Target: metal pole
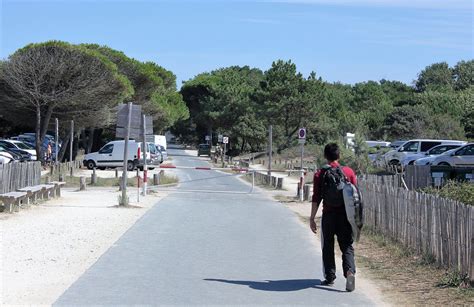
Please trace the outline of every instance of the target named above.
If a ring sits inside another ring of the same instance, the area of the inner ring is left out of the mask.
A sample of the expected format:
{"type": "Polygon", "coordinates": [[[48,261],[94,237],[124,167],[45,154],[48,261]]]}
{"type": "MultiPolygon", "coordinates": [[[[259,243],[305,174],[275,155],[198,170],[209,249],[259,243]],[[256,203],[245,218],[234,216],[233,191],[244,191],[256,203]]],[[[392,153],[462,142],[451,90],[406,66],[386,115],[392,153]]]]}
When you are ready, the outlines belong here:
{"type": "Polygon", "coordinates": [[[124,157],[123,170],[122,181],[123,179],[122,188],[122,200],[121,205],[125,204],[127,195],[127,186],[128,176],[127,172],[128,156],[128,145],[130,133],[131,120],[132,106],[132,102],[129,102],[127,108],[128,108],[128,112],[127,117],[128,115],[127,124],[125,137],[124,148],[124,157]]]}
{"type": "Polygon", "coordinates": [[[301,158],[300,165],[300,172],[301,170],[300,177],[300,191],[299,195],[300,197],[300,201],[303,201],[304,182],[304,172],[303,165],[304,147],[304,142],[302,142],[301,145],[301,155],[300,160],[301,158]]]}
{"type": "Polygon", "coordinates": [[[143,160],[143,186],[142,190],[143,192],[143,196],[146,196],[147,182],[147,146],[148,148],[146,141],[146,116],[142,114],[142,119],[143,123],[142,127],[143,131],[143,144],[142,148],[143,160]]]}
{"type": "Polygon", "coordinates": [[[252,193],[254,188],[255,182],[255,171],[252,171],[252,187],[250,193],[252,193]]]}
{"type": "Polygon", "coordinates": [[[70,148],[69,161],[72,162],[73,156],[73,149],[74,133],[74,120],[71,120],[71,125],[70,148]]]}
{"type": "Polygon", "coordinates": [[[55,162],[57,165],[58,161],[58,150],[59,132],[59,125],[58,118],[55,118],[55,162]]]}
{"type": "Polygon", "coordinates": [[[269,128],[269,132],[268,149],[268,155],[269,159],[268,164],[268,176],[271,176],[272,162],[272,125],[270,125],[269,128]]]}

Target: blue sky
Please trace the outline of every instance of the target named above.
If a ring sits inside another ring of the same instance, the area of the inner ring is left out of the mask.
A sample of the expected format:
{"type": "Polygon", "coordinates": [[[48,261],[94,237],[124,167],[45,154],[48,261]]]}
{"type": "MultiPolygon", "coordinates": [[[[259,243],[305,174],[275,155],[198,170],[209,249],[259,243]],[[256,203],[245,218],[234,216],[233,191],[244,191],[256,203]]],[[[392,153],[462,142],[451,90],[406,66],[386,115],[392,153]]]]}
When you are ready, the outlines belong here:
{"type": "Polygon", "coordinates": [[[474,59],[473,32],[473,1],[469,0],[226,0],[95,0],[0,0],[1,32],[0,57],[4,59],[17,49],[29,43],[55,39],[76,43],[98,43],[123,51],[128,55],[142,61],[153,61],[177,74],[178,85],[199,73],[233,65],[247,65],[265,70],[277,59],[292,60],[305,76],[314,71],[325,80],[349,83],[385,79],[398,80],[411,84],[421,69],[434,62],[445,61],[452,65],[461,60],[474,59]]]}

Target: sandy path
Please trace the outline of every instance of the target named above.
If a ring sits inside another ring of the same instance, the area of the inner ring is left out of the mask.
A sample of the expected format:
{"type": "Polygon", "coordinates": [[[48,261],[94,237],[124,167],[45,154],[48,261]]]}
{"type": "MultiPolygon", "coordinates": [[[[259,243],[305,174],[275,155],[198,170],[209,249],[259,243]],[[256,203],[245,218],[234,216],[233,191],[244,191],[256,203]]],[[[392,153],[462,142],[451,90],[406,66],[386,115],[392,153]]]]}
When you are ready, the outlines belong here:
{"type": "Polygon", "coordinates": [[[142,199],[138,208],[116,208],[118,192],[116,188],[92,188],[85,192],[77,192],[71,189],[64,189],[62,198],[45,202],[38,206],[32,206],[12,215],[8,214],[0,214],[0,250],[1,260],[0,303],[7,305],[17,304],[28,305],[50,305],[109,248],[131,226],[150,208],[165,195],[152,194],[142,199]]]}

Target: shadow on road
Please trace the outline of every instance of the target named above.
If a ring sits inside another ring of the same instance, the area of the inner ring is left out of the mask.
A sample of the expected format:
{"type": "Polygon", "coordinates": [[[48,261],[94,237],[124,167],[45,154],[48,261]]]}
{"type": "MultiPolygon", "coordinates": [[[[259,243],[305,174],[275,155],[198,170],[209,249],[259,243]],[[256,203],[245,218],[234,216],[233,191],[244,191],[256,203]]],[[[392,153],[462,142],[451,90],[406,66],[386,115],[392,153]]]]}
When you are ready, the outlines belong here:
{"type": "Polygon", "coordinates": [[[211,281],[234,284],[247,286],[251,288],[256,290],[267,291],[283,291],[281,292],[297,291],[309,288],[321,289],[322,290],[337,292],[346,292],[340,290],[329,287],[321,286],[321,280],[317,279],[306,279],[284,280],[277,280],[255,281],[229,280],[223,279],[203,279],[206,281],[211,281]]]}

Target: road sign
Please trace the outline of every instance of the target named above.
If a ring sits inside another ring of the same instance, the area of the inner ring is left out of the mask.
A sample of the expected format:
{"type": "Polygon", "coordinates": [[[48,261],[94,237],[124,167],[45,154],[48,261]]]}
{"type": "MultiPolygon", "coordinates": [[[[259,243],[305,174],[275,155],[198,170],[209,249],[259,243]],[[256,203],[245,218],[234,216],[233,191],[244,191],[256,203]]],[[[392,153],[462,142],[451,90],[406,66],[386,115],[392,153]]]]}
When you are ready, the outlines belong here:
{"type": "Polygon", "coordinates": [[[221,141],[225,144],[228,144],[229,138],[227,137],[223,137],[223,141],[221,141]]]}
{"type": "MultiPolygon", "coordinates": [[[[132,128],[136,128],[138,129],[142,127],[141,125],[142,121],[142,109],[140,105],[132,105],[132,110],[130,127],[132,128]]],[[[127,127],[128,121],[128,108],[126,104],[121,104],[118,106],[117,119],[117,127],[123,127],[121,128],[127,127]]]]}
{"type": "Polygon", "coordinates": [[[221,143],[223,142],[223,136],[224,135],[220,134],[218,136],[218,142],[221,143]]]}
{"type": "Polygon", "coordinates": [[[206,135],[205,138],[206,141],[209,141],[210,140],[210,136],[208,135],[206,135]]]}
{"type": "Polygon", "coordinates": [[[298,132],[298,138],[301,139],[306,139],[306,129],[304,128],[300,128],[298,132]]]}

